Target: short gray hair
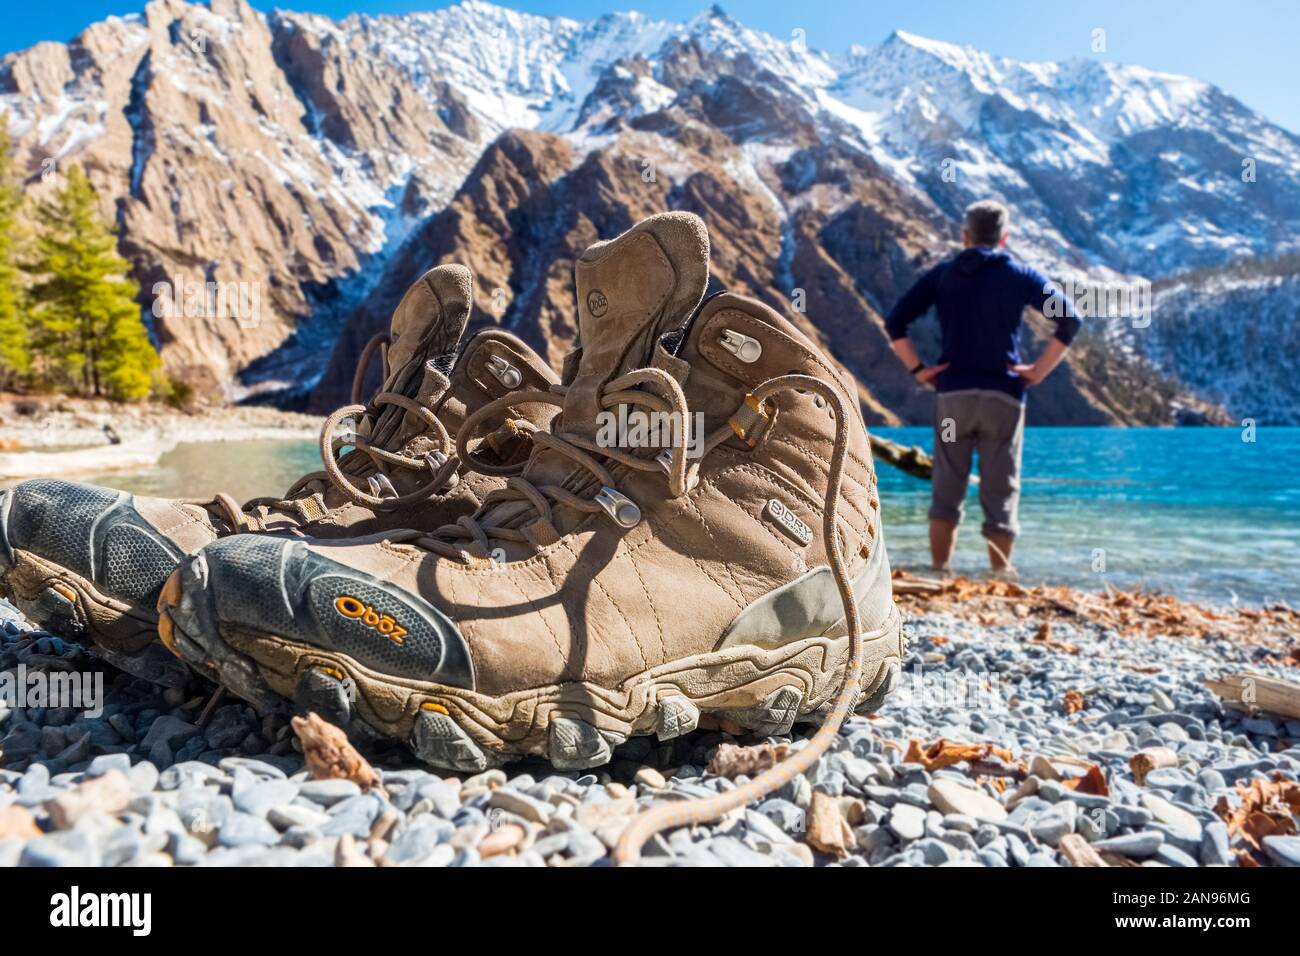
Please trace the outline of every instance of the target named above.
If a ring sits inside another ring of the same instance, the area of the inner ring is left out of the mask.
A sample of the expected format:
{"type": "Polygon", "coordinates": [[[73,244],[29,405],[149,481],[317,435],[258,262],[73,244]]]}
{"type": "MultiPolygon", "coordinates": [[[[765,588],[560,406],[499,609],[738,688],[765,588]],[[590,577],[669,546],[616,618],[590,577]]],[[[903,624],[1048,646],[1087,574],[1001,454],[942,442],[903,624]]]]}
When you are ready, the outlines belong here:
{"type": "Polygon", "coordinates": [[[995,200],[980,200],[969,205],[965,211],[964,226],[972,242],[978,245],[998,245],[1007,234],[1009,223],[1009,214],[1007,208],[1001,203],[995,200]]]}

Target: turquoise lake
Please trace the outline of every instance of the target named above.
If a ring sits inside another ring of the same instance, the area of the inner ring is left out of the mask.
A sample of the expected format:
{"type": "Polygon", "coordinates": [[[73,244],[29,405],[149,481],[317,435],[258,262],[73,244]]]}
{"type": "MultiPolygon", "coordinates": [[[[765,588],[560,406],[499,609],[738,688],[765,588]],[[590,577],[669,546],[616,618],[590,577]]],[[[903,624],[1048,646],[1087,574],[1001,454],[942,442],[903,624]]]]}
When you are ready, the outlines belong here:
{"type": "MultiPolygon", "coordinates": [[[[1300,428],[1262,428],[1249,443],[1239,429],[1030,428],[1026,434],[1021,518],[1023,529],[1014,557],[1023,581],[1063,583],[1086,589],[1138,585],[1213,604],[1300,603],[1300,428]]],[[[320,467],[312,442],[249,441],[178,447],[147,472],[103,477],[100,482],[144,494],[204,496],[223,490],[241,498],[282,492],[300,473],[320,467]]],[[[888,549],[896,566],[921,569],[929,564],[926,524],[930,485],[882,464],[879,470],[888,549]]],[[[986,567],[975,486],[971,487],[954,566],[961,573],[978,574],[986,567]]],[[[931,449],[929,428],[878,429],[882,436],[931,449]]]]}

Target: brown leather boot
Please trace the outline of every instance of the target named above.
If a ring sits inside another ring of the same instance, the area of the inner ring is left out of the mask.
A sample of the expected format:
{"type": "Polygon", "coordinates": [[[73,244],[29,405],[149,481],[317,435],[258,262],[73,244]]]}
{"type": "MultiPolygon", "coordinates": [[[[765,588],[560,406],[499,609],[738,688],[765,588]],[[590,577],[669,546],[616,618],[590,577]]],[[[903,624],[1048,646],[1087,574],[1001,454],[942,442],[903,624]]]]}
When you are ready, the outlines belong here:
{"type": "MultiPolygon", "coordinates": [[[[412,285],[395,310],[388,335],[373,340],[357,372],[357,386],[364,378],[368,357],[384,351],[383,385],[367,404],[354,403],[331,416],[322,432],[323,470],[304,475],[280,498],[259,498],[241,505],[225,494],[207,502],[150,498],[62,480],[28,480],[0,494],[0,591],[41,625],[99,644],[113,662],[137,672],[144,665],[124,659],[148,647],[156,634],[156,605],[162,586],[183,556],[224,535],[245,530],[346,539],[396,527],[434,528],[472,513],[504,479],[471,473],[455,456],[454,437],[468,414],[518,389],[546,388],[557,379],[544,362],[515,336],[494,329],[479,334],[457,353],[472,304],[472,275],[463,266],[437,266],[412,285]]],[[[492,435],[481,456],[486,462],[519,470],[532,448],[526,435],[508,427],[492,435]]],[[[538,424],[545,424],[553,410],[530,406],[538,424]]]]}
{"type": "MultiPolygon", "coordinates": [[[[635,733],[670,739],[692,730],[705,712],[763,733],[787,733],[795,721],[829,715],[836,728],[851,706],[877,707],[897,672],[904,645],[882,537],[875,474],[854,390],[816,345],[767,305],[726,293],[702,303],[707,281],[708,238],[698,217],[670,214],[651,218],[613,241],[592,246],[576,265],[581,350],[553,399],[562,414],[531,437],[536,448],[523,471],[472,516],[430,534],[398,534],[366,544],[234,535],[208,546],[180,567],[164,594],[164,622],[181,657],[256,704],[291,699],[341,724],[404,740],[427,762],[471,772],[523,755],[546,756],[557,768],[587,768],[609,760],[612,747],[635,733]]],[[[478,425],[471,417],[459,439],[466,452],[478,425]]],[[[544,393],[523,393],[517,399],[546,400],[544,393]]]]}

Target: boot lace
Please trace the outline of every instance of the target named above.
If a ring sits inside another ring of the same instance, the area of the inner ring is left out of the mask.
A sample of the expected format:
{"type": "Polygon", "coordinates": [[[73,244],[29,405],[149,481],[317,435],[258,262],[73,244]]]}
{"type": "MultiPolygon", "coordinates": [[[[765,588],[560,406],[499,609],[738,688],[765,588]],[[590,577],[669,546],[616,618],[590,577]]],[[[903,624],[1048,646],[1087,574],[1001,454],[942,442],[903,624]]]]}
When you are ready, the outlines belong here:
{"type": "Polygon", "coordinates": [[[656,804],[635,817],[621,835],[614,853],[615,864],[635,863],[645,842],[658,832],[678,827],[715,821],[734,810],[761,800],[812,768],[829,749],[858,700],[863,663],[863,639],[856,601],[836,530],[836,514],[839,502],[851,419],[847,403],[840,392],[818,378],[801,375],[787,375],[771,379],[756,388],[750,396],[761,408],[775,393],[791,389],[818,394],[827,400],[835,417],[835,434],[824,506],[822,531],[832,573],[844,612],[849,638],[849,656],[842,682],[830,710],[806,745],[779,763],[732,790],[695,800],[656,804]]]}
{"type": "Polygon", "coordinates": [[[367,404],[361,401],[366,375],[376,355],[380,357],[382,374],[388,379],[387,348],[391,341],[388,333],[379,333],[369,340],[361,353],[351,387],[351,403],[336,410],[324,421],[318,445],[324,469],[303,474],[281,497],[267,496],[255,497],[242,504],[226,493],[218,493],[212,501],[236,533],[262,530],[264,523],[253,513],[259,506],[307,517],[301,506],[301,499],[333,487],[355,504],[377,510],[392,510],[416,504],[445,491],[452,483],[461,461],[450,452],[454,444],[447,430],[430,408],[400,392],[378,391],[367,404]],[[418,458],[389,451],[354,430],[340,435],[338,426],[348,419],[378,423],[384,409],[395,406],[416,417],[439,446],[418,458]],[[392,468],[431,474],[428,481],[407,494],[398,494],[390,477],[392,468]],[[369,490],[363,490],[353,479],[364,479],[369,490]],[[343,447],[353,449],[340,456],[343,447]]]}
{"type": "MultiPolygon", "coordinates": [[[[487,494],[477,516],[467,516],[435,530],[431,536],[412,532],[411,540],[438,555],[466,562],[488,560],[494,540],[528,543],[532,540],[518,525],[519,512],[511,512],[504,523],[488,523],[496,505],[519,501],[531,506],[542,535],[557,539],[561,536],[554,523],[554,505],[559,504],[590,515],[605,512],[624,528],[634,526],[640,519],[640,508],[617,489],[615,479],[601,458],[640,472],[665,472],[672,497],[686,495],[694,486],[699,466],[687,460],[691,420],[687,401],[678,382],[661,369],[643,368],[627,373],[607,384],[600,401],[605,410],[625,404],[644,407],[653,412],[673,412],[682,427],[672,430],[673,443],[652,459],[620,449],[602,446],[589,436],[569,431],[543,431],[528,421],[514,420],[511,426],[530,435],[534,445],[567,458],[591,474],[601,490],[595,495],[586,498],[556,484],[536,484],[517,472],[519,467],[504,467],[479,460],[467,445],[480,424],[513,405],[536,403],[563,407],[567,386],[555,385],[549,389],[518,392],[487,404],[466,419],[456,438],[457,456],[475,470],[489,474],[508,475],[505,486],[487,494]]],[[[734,433],[726,424],[705,437],[702,448],[705,454],[734,433]]]]}

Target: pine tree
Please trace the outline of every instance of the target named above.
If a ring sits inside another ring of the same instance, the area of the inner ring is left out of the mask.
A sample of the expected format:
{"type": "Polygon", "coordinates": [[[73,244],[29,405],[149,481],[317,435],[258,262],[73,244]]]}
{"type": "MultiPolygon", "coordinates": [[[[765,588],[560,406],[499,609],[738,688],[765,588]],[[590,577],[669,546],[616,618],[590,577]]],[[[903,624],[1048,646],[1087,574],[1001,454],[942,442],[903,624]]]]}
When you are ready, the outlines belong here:
{"type": "Polygon", "coordinates": [[[40,207],[35,272],[41,277],[31,290],[34,308],[33,350],[46,382],[84,394],[129,401],[146,397],[160,359],[150,343],[136,300],[139,285],[128,276],[129,263],[117,253],[115,229],[101,220],[94,188],[79,166],[68,169],[66,186],[40,207]]]}
{"type": "Polygon", "coordinates": [[[15,168],[7,114],[0,112],[0,386],[8,387],[27,374],[30,368],[30,349],[24,302],[24,291],[18,264],[21,243],[19,216],[23,198],[15,168]]]}

